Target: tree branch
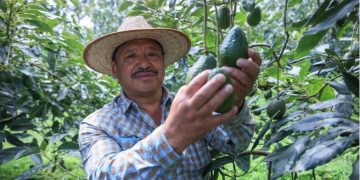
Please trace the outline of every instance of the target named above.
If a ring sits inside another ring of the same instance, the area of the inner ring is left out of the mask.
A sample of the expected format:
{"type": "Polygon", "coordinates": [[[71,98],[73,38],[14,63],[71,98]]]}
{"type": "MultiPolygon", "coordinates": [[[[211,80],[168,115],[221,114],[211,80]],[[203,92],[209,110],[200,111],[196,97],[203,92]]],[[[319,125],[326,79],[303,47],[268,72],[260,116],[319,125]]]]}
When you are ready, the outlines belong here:
{"type": "Polygon", "coordinates": [[[26,114],[26,113],[23,112],[19,114],[18,115],[6,118],[0,120],[0,123],[4,123],[5,122],[10,121],[17,118],[26,114]]]}

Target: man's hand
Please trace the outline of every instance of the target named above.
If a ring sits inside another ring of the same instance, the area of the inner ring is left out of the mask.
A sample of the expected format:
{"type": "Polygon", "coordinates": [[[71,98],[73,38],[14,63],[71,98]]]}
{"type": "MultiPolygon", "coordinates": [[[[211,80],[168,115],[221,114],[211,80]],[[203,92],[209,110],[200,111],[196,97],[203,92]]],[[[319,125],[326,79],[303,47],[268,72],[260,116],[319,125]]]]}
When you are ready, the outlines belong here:
{"type": "Polygon", "coordinates": [[[181,87],[174,99],[167,119],[163,127],[163,131],[169,142],[176,151],[180,153],[189,145],[199,140],[208,132],[212,129],[228,121],[231,117],[235,115],[237,111],[237,107],[233,107],[230,111],[219,115],[213,115],[213,111],[223,102],[226,97],[230,95],[233,90],[232,85],[225,85],[225,77],[223,74],[219,74],[207,82],[209,71],[204,71],[197,76],[187,85],[181,87]]]}
{"type": "Polygon", "coordinates": [[[234,105],[238,107],[240,107],[243,103],[243,101],[246,95],[251,91],[254,84],[258,76],[260,70],[260,66],[262,61],[259,55],[251,49],[248,49],[248,54],[251,60],[247,59],[243,59],[241,58],[237,60],[237,68],[229,67],[222,67],[228,72],[229,72],[232,78],[232,83],[236,97],[234,105]]]}

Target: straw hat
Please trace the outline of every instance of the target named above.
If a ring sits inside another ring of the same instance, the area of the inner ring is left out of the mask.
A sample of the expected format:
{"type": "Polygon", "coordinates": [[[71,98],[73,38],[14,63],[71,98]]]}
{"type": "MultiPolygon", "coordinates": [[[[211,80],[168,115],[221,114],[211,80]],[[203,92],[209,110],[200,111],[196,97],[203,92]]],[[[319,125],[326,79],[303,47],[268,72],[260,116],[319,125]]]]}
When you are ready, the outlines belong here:
{"type": "Polygon", "coordinates": [[[111,67],[111,60],[113,52],[116,47],[128,41],[136,39],[145,38],[154,39],[160,43],[164,51],[164,60],[165,66],[169,65],[180,59],[182,57],[187,53],[191,46],[190,38],[185,34],[179,31],[173,29],[163,28],[154,28],[150,25],[147,22],[142,16],[126,17],[116,32],[110,33],[100,37],[94,40],[87,45],[84,50],[83,57],[86,65],[92,69],[98,72],[106,74],[112,74],[111,67]]]}

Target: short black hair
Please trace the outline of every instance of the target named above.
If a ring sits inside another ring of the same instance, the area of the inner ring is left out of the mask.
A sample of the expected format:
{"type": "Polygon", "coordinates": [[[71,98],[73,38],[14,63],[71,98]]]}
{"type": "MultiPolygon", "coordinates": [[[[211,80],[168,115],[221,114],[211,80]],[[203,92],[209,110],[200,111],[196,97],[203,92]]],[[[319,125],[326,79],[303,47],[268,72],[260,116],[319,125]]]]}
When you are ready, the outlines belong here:
{"type": "MultiPolygon", "coordinates": [[[[128,41],[125,42],[116,47],[113,52],[111,60],[115,62],[116,62],[116,54],[117,52],[120,48],[121,47],[127,42],[130,42],[128,41]]],[[[151,39],[149,40],[152,40],[160,46],[163,56],[165,54],[162,46],[161,43],[160,44],[157,40],[151,39]]]]}

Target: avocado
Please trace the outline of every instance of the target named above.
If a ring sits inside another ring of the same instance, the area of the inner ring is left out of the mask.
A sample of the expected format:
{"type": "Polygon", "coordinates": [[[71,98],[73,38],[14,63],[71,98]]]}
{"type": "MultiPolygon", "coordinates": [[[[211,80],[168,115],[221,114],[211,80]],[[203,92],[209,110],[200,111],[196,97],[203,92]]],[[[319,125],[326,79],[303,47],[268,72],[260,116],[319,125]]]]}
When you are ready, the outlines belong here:
{"type": "Polygon", "coordinates": [[[236,67],[236,63],[237,59],[242,58],[249,58],[247,51],[248,49],[248,42],[244,32],[243,31],[239,26],[234,26],[229,32],[224,39],[221,45],[219,55],[220,59],[218,60],[219,66],[220,67],[225,66],[236,67]]]}
{"type": "Polygon", "coordinates": [[[215,57],[212,55],[202,55],[190,68],[187,74],[185,82],[189,82],[197,75],[201,72],[208,69],[212,69],[216,67],[217,63],[215,57]]]}
{"type": "Polygon", "coordinates": [[[272,97],[272,92],[270,88],[269,90],[265,91],[264,95],[265,99],[268,99],[272,97]]]}
{"type": "Polygon", "coordinates": [[[251,26],[256,26],[260,23],[262,14],[261,11],[262,10],[258,7],[255,7],[253,11],[250,11],[252,12],[248,14],[247,19],[247,23],[251,26]]]}
{"type": "MultiPolygon", "coordinates": [[[[222,113],[226,112],[230,110],[234,104],[235,97],[235,93],[233,91],[223,102],[215,111],[215,112],[222,113]]],[[[225,85],[227,84],[231,84],[232,83],[231,79],[230,74],[226,72],[226,71],[221,68],[215,68],[210,72],[208,76],[208,81],[216,75],[220,73],[224,74],[225,78],[226,78],[225,85]]]]}
{"type": "Polygon", "coordinates": [[[218,10],[218,24],[219,28],[224,29],[228,28],[230,25],[230,10],[226,5],[222,5],[218,10]]]}
{"type": "Polygon", "coordinates": [[[254,7],[255,7],[255,3],[254,0],[242,0],[241,3],[241,4],[245,11],[249,12],[253,11],[254,7]]]}
{"type": "Polygon", "coordinates": [[[271,101],[270,101],[267,107],[267,113],[268,117],[274,119],[278,119],[282,118],[286,111],[286,106],[284,101],[280,99],[275,99],[271,101]]]}

